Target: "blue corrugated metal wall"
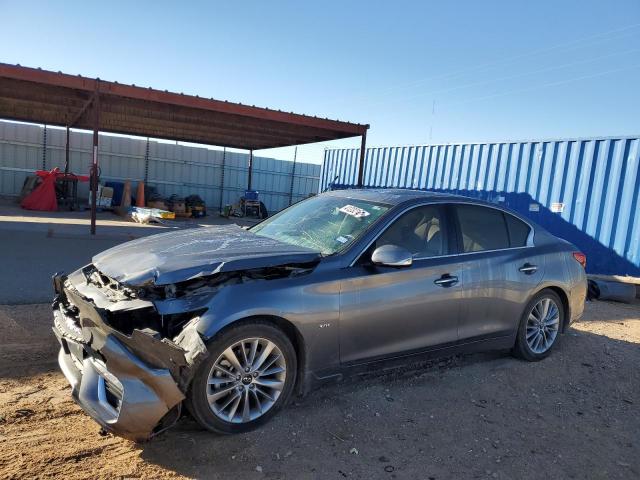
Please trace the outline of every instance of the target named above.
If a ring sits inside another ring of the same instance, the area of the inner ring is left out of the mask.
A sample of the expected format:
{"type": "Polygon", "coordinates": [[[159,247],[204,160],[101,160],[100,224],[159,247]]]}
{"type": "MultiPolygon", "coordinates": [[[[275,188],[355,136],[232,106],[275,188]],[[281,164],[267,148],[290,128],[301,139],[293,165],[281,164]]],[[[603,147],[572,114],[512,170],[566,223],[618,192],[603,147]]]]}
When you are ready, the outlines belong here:
{"type": "MultiPolygon", "coordinates": [[[[369,188],[394,187],[450,192],[503,204],[527,216],[553,233],[574,243],[588,255],[588,272],[640,276],[640,137],[617,137],[507,142],[432,145],[368,148],[365,156],[364,185],[369,188]]],[[[332,184],[338,188],[351,188],[356,184],[359,149],[326,150],[320,182],[322,191],[332,184]]]]}

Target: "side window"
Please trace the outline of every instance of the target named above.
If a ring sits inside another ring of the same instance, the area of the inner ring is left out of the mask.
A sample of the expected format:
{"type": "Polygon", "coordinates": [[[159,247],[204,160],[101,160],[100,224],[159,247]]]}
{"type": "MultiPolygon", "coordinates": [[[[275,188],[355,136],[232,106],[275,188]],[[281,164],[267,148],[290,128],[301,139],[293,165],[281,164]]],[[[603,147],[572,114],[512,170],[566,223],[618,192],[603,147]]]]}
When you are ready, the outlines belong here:
{"type": "Polygon", "coordinates": [[[505,213],[504,215],[507,222],[509,232],[510,240],[511,247],[521,247],[526,246],[528,237],[530,232],[530,227],[525,223],[519,219],[512,215],[505,213]]]}
{"type": "Polygon", "coordinates": [[[377,239],[375,247],[391,244],[405,248],[412,253],[415,258],[422,258],[442,255],[446,254],[446,248],[444,226],[440,214],[440,209],[436,206],[426,206],[415,208],[404,214],[388,227],[386,231],[377,239]]]}
{"type": "Polygon", "coordinates": [[[503,214],[500,210],[476,205],[456,205],[457,214],[463,241],[463,252],[475,252],[489,250],[494,250],[508,248],[510,245],[507,227],[503,214]]]}

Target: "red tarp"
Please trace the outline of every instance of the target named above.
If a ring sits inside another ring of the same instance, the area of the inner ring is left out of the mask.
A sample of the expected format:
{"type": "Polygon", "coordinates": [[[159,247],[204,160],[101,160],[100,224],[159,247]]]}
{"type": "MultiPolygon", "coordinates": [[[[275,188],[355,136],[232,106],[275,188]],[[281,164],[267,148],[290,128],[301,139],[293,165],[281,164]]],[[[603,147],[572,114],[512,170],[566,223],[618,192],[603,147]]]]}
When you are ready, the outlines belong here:
{"type": "Polygon", "coordinates": [[[21,207],[25,209],[43,211],[57,211],[57,202],[55,188],[55,181],[60,178],[74,179],[85,182],[90,178],[86,176],[77,176],[73,174],[68,174],[60,173],[57,167],[50,171],[36,171],[36,173],[42,180],[41,184],[22,200],[21,207]]]}

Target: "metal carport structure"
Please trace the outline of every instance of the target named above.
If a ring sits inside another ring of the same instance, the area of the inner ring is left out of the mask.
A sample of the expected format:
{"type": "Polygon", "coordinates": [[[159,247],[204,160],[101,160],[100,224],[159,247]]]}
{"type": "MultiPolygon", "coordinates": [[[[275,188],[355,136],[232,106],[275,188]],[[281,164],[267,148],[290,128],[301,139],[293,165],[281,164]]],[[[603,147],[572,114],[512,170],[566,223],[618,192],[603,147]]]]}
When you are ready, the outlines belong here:
{"type": "Polygon", "coordinates": [[[362,136],[359,179],[361,183],[368,125],[358,124],[194,96],[85,77],[14,65],[0,63],[0,118],[67,127],[66,157],[68,166],[69,128],[93,130],[93,160],[90,173],[92,194],[91,217],[91,234],[95,233],[98,160],[98,131],[180,141],[250,150],[248,187],[251,188],[251,159],[253,150],[305,144],[358,136],[362,136]]]}

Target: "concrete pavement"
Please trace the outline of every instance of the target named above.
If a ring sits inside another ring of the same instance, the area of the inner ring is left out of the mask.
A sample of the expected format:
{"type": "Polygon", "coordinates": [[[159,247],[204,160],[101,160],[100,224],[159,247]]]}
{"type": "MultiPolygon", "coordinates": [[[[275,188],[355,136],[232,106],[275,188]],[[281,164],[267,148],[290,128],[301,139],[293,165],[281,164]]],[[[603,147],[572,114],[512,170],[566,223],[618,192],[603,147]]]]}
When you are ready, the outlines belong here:
{"type": "Polygon", "coordinates": [[[164,226],[151,226],[137,224],[120,218],[109,212],[99,213],[97,225],[97,234],[93,236],[89,234],[89,213],[85,211],[79,212],[31,212],[23,210],[14,205],[0,205],[0,304],[23,304],[49,302],[52,298],[51,276],[58,271],[70,272],[90,262],[93,255],[118,244],[140,237],[182,228],[199,228],[210,225],[236,223],[243,225],[255,223],[255,221],[236,218],[229,220],[214,215],[196,220],[190,219],[167,221],[164,226]]]}

